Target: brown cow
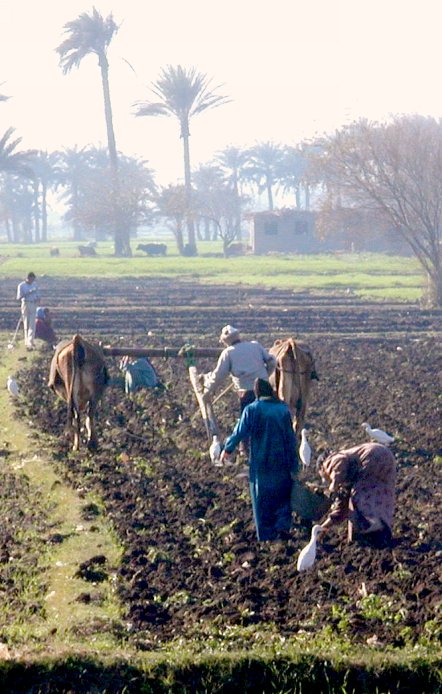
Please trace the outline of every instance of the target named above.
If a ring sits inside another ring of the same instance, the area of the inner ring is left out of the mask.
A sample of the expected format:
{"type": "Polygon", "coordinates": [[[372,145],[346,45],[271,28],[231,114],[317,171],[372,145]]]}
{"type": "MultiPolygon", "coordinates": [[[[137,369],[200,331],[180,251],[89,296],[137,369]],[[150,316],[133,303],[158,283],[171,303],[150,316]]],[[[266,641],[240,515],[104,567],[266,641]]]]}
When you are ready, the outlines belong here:
{"type": "Polygon", "coordinates": [[[269,352],[275,356],[277,361],[277,367],[271,377],[270,381],[278,396],[282,400],[288,405],[293,419],[294,429],[299,437],[304,426],[307,406],[312,379],[319,380],[315,369],[314,358],[308,345],[293,338],[276,340],[269,352]]]}
{"type": "Polygon", "coordinates": [[[103,354],[101,348],[85,340],[77,333],[71,340],[62,342],[57,345],[51,364],[48,385],[53,391],[67,402],[67,424],[66,429],[68,434],[73,433],[74,437],[73,450],[78,450],[80,443],[80,413],[86,412],[87,447],[94,450],[97,446],[97,438],[94,426],[94,418],[97,404],[109,380],[103,354]]]}
{"type": "Polygon", "coordinates": [[[78,248],[81,257],[92,257],[97,255],[96,251],[94,246],[86,245],[79,245],[78,248]]]}
{"type": "Polygon", "coordinates": [[[225,252],[227,256],[231,256],[242,255],[244,254],[244,246],[242,243],[238,242],[232,242],[226,247],[225,252]]]}
{"type": "Polygon", "coordinates": [[[148,255],[159,255],[166,256],[167,252],[167,245],[163,243],[148,243],[144,244],[140,243],[137,246],[136,250],[140,250],[144,252],[148,255]]]}

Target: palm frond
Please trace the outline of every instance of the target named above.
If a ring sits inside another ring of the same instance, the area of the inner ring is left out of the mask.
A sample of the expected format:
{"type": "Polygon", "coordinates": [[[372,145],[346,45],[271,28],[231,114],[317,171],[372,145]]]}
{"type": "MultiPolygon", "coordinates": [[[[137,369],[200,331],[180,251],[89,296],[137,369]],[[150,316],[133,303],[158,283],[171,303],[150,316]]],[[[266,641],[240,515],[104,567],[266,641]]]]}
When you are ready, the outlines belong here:
{"type": "Polygon", "coordinates": [[[161,115],[169,116],[174,114],[168,109],[166,105],[159,102],[155,103],[151,103],[147,102],[143,103],[140,102],[136,104],[137,110],[135,113],[136,116],[163,116],[161,115]]]}
{"type": "Polygon", "coordinates": [[[145,102],[136,115],[174,115],[181,121],[210,108],[226,103],[230,101],[227,97],[216,94],[215,90],[220,87],[210,88],[211,82],[205,74],[197,72],[196,68],[192,67],[187,69],[179,65],[175,67],[170,65],[161,70],[159,78],[151,86],[152,93],[160,100],[156,102],[145,102]]]}
{"type": "Polygon", "coordinates": [[[9,156],[13,151],[21,142],[22,138],[20,137],[15,140],[7,142],[15,131],[15,128],[11,127],[6,130],[4,134],[0,139],[0,156],[9,156]]]}
{"type": "Polygon", "coordinates": [[[23,138],[10,139],[15,130],[11,126],[0,139],[0,171],[29,177],[33,177],[34,173],[32,167],[32,158],[36,155],[36,150],[15,151],[23,138]]]}
{"type": "Polygon", "coordinates": [[[105,56],[108,47],[114,35],[118,31],[118,27],[113,18],[112,14],[105,18],[94,8],[91,14],[84,13],[80,14],[78,18],[69,22],[64,25],[64,32],[69,35],[55,50],[59,54],[60,60],[60,65],[64,74],[68,73],[73,68],[79,66],[84,57],[92,53],[96,54],[100,57],[105,56]]]}

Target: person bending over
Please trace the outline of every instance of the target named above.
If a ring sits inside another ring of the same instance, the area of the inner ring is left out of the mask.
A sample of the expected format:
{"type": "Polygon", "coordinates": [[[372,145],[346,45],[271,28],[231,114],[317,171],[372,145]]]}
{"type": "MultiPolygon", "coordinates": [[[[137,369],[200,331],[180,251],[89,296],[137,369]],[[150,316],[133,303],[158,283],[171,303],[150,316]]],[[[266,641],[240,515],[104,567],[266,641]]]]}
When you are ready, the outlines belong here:
{"type": "Polygon", "coordinates": [[[392,539],[392,527],[395,504],[396,462],[392,453],[387,447],[377,443],[366,443],[351,448],[331,453],[318,460],[318,472],[336,498],[327,517],[321,525],[323,531],[327,531],[333,526],[343,521],[348,521],[348,541],[363,540],[374,546],[381,547],[390,546],[392,539]]]}

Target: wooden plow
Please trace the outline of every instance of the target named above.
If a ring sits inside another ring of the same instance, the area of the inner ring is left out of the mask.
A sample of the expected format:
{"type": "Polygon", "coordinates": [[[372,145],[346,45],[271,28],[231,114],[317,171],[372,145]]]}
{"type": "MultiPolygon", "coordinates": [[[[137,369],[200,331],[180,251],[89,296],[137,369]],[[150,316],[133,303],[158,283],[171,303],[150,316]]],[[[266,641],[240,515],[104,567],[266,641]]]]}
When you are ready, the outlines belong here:
{"type": "MultiPolygon", "coordinates": [[[[203,397],[203,388],[194,360],[199,357],[217,359],[221,353],[222,349],[212,348],[197,348],[187,344],[179,348],[129,348],[105,346],[100,345],[105,356],[116,357],[142,357],[183,358],[187,366],[191,385],[194,392],[205,427],[209,442],[215,434],[219,436],[219,430],[213,410],[211,401],[203,397]]],[[[331,500],[309,483],[305,483],[298,479],[293,485],[291,504],[292,510],[297,513],[300,518],[307,521],[318,521],[330,508],[331,500]]],[[[232,387],[232,383],[215,398],[213,402],[224,396],[232,387]]]]}
{"type": "Polygon", "coordinates": [[[203,421],[209,442],[215,434],[219,436],[219,428],[213,411],[212,402],[208,399],[204,397],[203,387],[200,380],[195,363],[196,357],[207,357],[218,358],[222,349],[212,348],[196,348],[190,345],[184,345],[180,348],[130,348],[106,346],[101,345],[104,356],[121,357],[125,356],[134,357],[142,357],[183,358],[188,369],[189,377],[198,405],[203,421]]]}

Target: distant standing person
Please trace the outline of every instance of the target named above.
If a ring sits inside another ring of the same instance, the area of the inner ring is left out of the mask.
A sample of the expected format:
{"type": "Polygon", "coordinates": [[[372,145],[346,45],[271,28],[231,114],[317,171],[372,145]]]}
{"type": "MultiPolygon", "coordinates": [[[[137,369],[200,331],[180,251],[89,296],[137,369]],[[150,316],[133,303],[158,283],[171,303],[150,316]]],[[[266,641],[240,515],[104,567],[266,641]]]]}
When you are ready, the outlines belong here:
{"type": "Polygon", "coordinates": [[[25,345],[28,350],[34,350],[34,345],[35,329],[37,305],[40,298],[38,288],[36,282],[36,275],[31,271],[27,276],[26,280],[20,283],[17,288],[17,298],[21,303],[21,312],[24,330],[24,337],[25,345]]]}
{"type": "Polygon", "coordinates": [[[298,461],[296,436],[293,429],[291,416],[287,405],[277,398],[268,381],[259,378],[255,380],[254,393],[257,399],[244,409],[240,419],[233,432],[226,440],[221,455],[221,461],[226,462],[238,444],[245,439],[250,438],[249,481],[253,512],[258,541],[269,541],[287,538],[292,522],[291,500],[292,486],[298,471],[298,461]]]}
{"type": "Polygon", "coordinates": [[[212,396],[228,375],[230,375],[235,389],[238,393],[241,413],[247,405],[255,400],[254,385],[257,378],[268,381],[276,366],[276,358],[267,352],[259,342],[241,340],[239,329],[227,324],[222,330],[219,341],[225,347],[220,356],[214,370],[204,376],[205,396],[212,396]]]}

